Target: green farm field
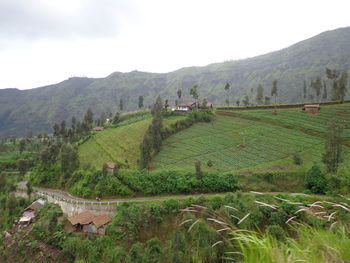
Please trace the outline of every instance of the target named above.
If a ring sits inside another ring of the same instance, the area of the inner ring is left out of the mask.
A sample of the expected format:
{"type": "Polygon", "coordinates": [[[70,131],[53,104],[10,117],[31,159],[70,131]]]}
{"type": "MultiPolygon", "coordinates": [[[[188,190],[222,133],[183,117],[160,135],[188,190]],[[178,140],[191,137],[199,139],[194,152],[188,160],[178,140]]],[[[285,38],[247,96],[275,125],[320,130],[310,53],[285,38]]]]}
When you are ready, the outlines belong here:
{"type": "MultiPolygon", "coordinates": [[[[138,121],[115,128],[109,128],[95,134],[86,142],[79,146],[79,157],[81,166],[91,166],[97,169],[101,169],[104,163],[110,161],[123,163],[128,165],[132,168],[137,168],[137,161],[140,155],[139,146],[148,127],[151,122],[151,118],[149,118],[138,121]]],[[[177,116],[164,119],[164,125],[166,126],[183,118],[182,116],[177,116]]]]}
{"type": "MultiPolygon", "coordinates": [[[[319,136],[314,136],[301,131],[308,128],[321,133],[325,132],[327,120],[331,118],[332,113],[339,112],[338,108],[331,106],[322,108],[322,113],[318,115],[309,115],[294,109],[279,110],[277,115],[272,115],[270,110],[261,111],[257,110],[239,111],[239,114],[245,114],[255,117],[277,120],[291,126],[288,128],[263,122],[228,116],[217,115],[216,120],[212,123],[199,123],[186,130],[179,132],[165,141],[159,154],[153,158],[152,169],[194,170],[194,161],[201,161],[203,170],[226,172],[232,171],[287,170],[293,170],[308,167],[315,162],[320,162],[324,148],[324,139],[319,136]],[[292,157],[294,153],[299,153],[305,164],[301,167],[294,165],[292,157]],[[212,161],[213,166],[209,167],[206,162],[212,161]]],[[[341,111],[350,113],[350,106],[343,105],[339,106],[341,111]]],[[[350,169],[350,162],[345,162],[341,169],[350,169]]],[[[349,149],[345,148],[347,161],[349,149]]]]}
{"type": "Polygon", "coordinates": [[[323,137],[324,137],[327,128],[327,124],[330,120],[335,119],[342,121],[345,127],[344,131],[345,141],[350,146],[350,103],[344,103],[346,104],[341,104],[325,106],[322,106],[320,111],[317,115],[312,115],[304,112],[300,109],[296,108],[292,109],[278,109],[276,115],[271,114],[273,110],[252,110],[234,111],[234,113],[249,117],[252,117],[282,125],[285,127],[289,127],[293,129],[296,129],[307,132],[312,132],[323,137]]]}

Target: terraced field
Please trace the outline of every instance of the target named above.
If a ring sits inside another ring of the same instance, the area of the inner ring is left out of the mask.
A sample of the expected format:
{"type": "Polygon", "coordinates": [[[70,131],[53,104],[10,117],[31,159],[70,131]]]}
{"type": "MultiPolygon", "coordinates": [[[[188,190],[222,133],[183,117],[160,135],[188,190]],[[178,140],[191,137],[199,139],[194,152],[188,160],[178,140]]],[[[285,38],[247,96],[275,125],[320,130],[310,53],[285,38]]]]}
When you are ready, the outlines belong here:
{"type": "Polygon", "coordinates": [[[258,118],[264,120],[282,124],[288,126],[292,128],[296,128],[301,130],[314,132],[323,136],[326,131],[328,122],[333,119],[337,119],[343,122],[345,126],[344,134],[346,140],[350,145],[350,102],[345,104],[341,104],[326,106],[321,107],[320,113],[316,115],[312,115],[304,112],[300,109],[279,109],[276,115],[271,114],[273,110],[254,110],[236,111],[235,113],[240,115],[258,118]]]}
{"type": "Polygon", "coordinates": [[[295,109],[279,110],[277,115],[272,115],[271,110],[255,111],[242,111],[238,113],[269,120],[278,121],[291,127],[287,128],[277,125],[273,125],[263,122],[225,116],[217,116],[217,120],[211,124],[203,123],[196,124],[190,128],[175,135],[166,140],[159,154],[155,156],[152,165],[154,169],[160,168],[182,170],[193,170],[195,161],[201,161],[204,170],[215,170],[224,172],[255,167],[273,167],[277,165],[285,166],[292,169],[296,168],[292,161],[292,155],[298,151],[306,164],[311,164],[315,161],[319,163],[324,147],[324,139],[319,136],[312,136],[299,130],[308,129],[324,134],[327,121],[332,118],[332,113],[336,114],[341,111],[346,113],[340,115],[346,122],[350,111],[350,107],[344,105],[336,107],[332,106],[322,108],[322,113],[318,115],[309,115],[295,109]],[[213,163],[212,168],[206,165],[209,160],[213,163]]]}
{"type": "MultiPolygon", "coordinates": [[[[88,141],[79,146],[79,154],[80,162],[83,167],[89,165],[97,169],[101,169],[103,164],[108,161],[120,162],[128,165],[132,168],[137,168],[137,160],[140,154],[139,150],[139,146],[148,127],[151,122],[151,119],[145,119],[130,124],[115,128],[106,129],[93,135],[88,141]]],[[[172,117],[164,120],[164,125],[169,125],[184,117],[172,117]]]]}

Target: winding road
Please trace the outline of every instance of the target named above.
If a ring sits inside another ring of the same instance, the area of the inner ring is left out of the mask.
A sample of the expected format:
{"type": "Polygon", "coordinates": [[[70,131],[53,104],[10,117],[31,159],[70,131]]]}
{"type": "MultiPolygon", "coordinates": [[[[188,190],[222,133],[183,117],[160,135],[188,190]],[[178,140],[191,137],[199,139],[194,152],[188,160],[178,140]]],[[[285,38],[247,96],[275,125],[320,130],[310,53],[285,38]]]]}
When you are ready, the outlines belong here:
{"type": "MultiPolygon", "coordinates": [[[[39,187],[33,187],[33,188],[37,194],[51,196],[65,201],[77,203],[92,204],[107,204],[105,205],[113,204],[117,204],[123,202],[143,201],[152,200],[162,200],[172,198],[185,198],[191,196],[195,197],[203,195],[202,193],[200,194],[175,195],[162,196],[142,197],[125,198],[105,200],[98,201],[87,199],[82,198],[71,195],[66,192],[61,190],[51,189],[39,187]]],[[[19,190],[26,191],[27,187],[26,186],[27,181],[23,181],[17,184],[17,189],[19,190]]],[[[221,195],[228,194],[226,193],[205,193],[206,196],[221,195]]]]}

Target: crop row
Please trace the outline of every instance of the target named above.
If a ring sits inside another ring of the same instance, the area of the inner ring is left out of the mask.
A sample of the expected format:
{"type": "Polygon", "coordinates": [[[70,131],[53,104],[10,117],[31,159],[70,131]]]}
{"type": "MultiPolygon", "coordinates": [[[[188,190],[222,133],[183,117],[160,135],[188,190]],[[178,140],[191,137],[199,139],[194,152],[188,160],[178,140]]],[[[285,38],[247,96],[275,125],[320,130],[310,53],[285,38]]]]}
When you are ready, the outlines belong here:
{"type": "Polygon", "coordinates": [[[214,164],[213,169],[221,171],[228,171],[253,166],[283,158],[294,152],[299,152],[307,150],[324,143],[322,139],[305,134],[295,130],[287,129],[259,122],[256,122],[234,118],[220,116],[214,125],[210,124],[205,124],[197,125],[187,130],[175,135],[166,141],[161,151],[155,158],[153,165],[155,168],[160,167],[184,169],[193,169],[194,162],[198,160],[206,163],[209,159],[214,164]]]}

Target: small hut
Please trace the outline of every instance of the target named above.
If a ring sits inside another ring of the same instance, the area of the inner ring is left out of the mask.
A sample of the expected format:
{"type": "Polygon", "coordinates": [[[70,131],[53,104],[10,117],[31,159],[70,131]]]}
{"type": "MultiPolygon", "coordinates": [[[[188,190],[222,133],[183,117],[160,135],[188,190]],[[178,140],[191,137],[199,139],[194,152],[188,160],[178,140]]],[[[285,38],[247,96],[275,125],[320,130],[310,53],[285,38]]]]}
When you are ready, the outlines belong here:
{"type": "Polygon", "coordinates": [[[175,109],[178,111],[189,111],[195,108],[196,108],[197,105],[196,102],[186,102],[178,104],[177,108],[175,109]]]}
{"type": "Polygon", "coordinates": [[[314,114],[318,113],[320,110],[320,105],[318,104],[306,104],[303,109],[304,111],[309,113],[314,114]]]}
{"type": "Polygon", "coordinates": [[[109,223],[113,220],[112,219],[106,215],[96,216],[92,213],[90,211],[87,211],[80,213],[68,218],[68,222],[69,221],[76,231],[80,231],[88,233],[93,233],[95,234],[104,235],[106,231],[107,225],[109,223]]]}
{"type": "Polygon", "coordinates": [[[23,214],[19,221],[19,224],[30,224],[34,220],[36,216],[36,212],[45,204],[45,201],[40,199],[38,199],[26,208],[24,209],[23,214]]]}

